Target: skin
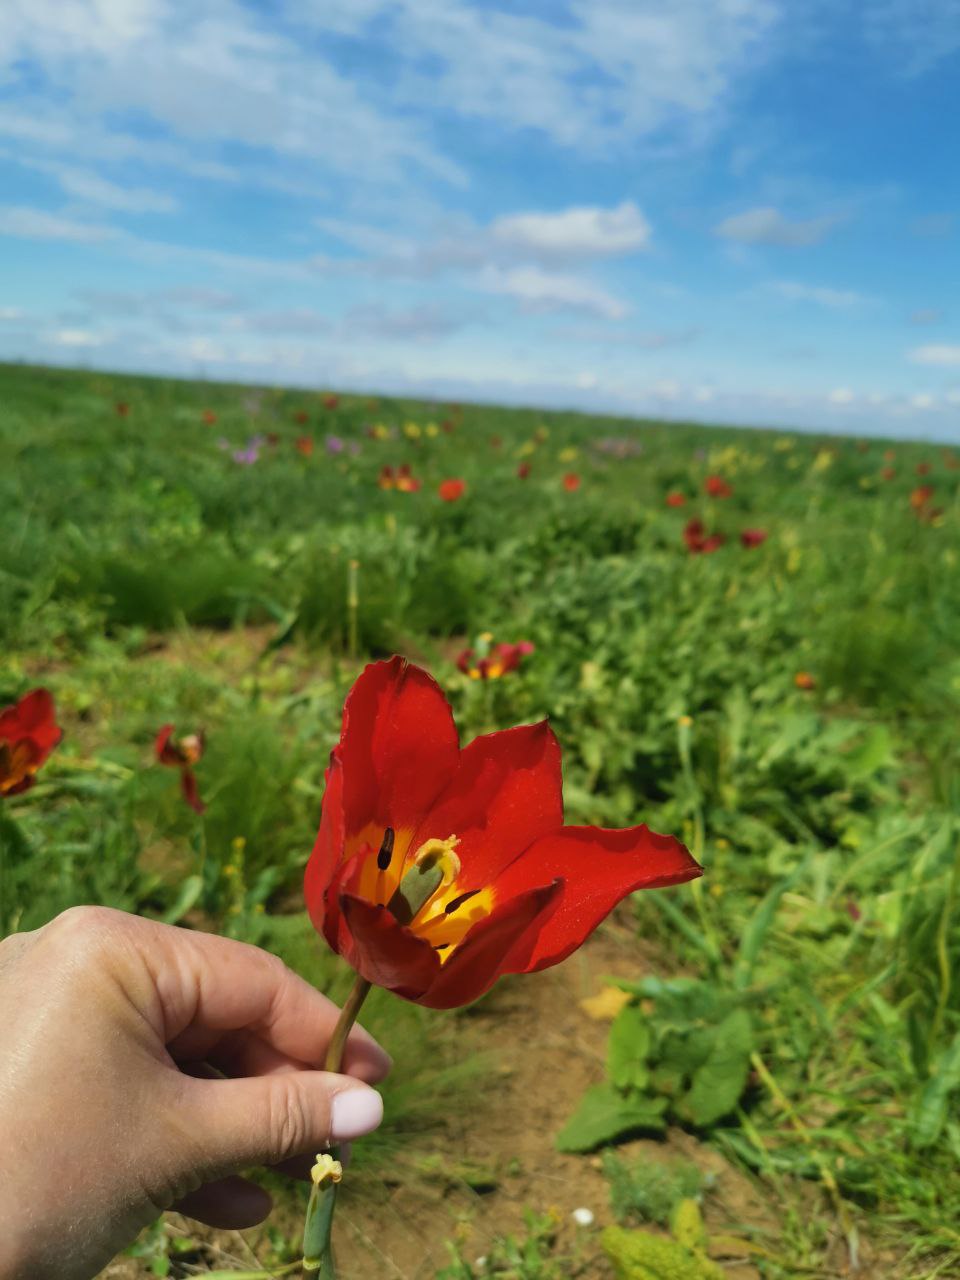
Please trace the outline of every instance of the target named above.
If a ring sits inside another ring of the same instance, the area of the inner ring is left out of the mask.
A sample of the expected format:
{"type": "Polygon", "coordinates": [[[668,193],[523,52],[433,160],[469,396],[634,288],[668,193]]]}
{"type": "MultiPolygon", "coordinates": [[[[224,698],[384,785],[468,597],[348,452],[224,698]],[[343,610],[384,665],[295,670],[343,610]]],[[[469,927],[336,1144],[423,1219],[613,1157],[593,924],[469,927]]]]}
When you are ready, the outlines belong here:
{"type": "Polygon", "coordinates": [[[243,943],[155,923],[105,908],[78,907],[32,933],[14,934],[0,945],[0,1280],[89,1280],[163,1210],[173,1207],[214,1227],[243,1228],[264,1220],[271,1206],[268,1194],[235,1174],[253,1165],[301,1165],[334,1141],[347,1141],[377,1128],[383,1111],[380,1097],[369,1085],[385,1077],[391,1060],[367,1033],[355,1026],[347,1040],[343,1076],[319,1070],[338,1015],[337,1008],[273,956],[243,943]]]}

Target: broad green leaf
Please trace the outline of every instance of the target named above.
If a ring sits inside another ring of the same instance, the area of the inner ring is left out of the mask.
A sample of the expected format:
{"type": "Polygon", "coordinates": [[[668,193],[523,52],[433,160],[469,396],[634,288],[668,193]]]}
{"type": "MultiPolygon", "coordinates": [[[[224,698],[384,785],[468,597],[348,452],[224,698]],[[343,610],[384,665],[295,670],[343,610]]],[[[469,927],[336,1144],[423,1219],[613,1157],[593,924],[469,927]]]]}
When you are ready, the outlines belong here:
{"type": "Polygon", "coordinates": [[[692,1086],[677,1108],[680,1113],[698,1126],[707,1126],[729,1113],[736,1105],[746,1084],[749,1068],[749,1056],[753,1046],[753,1031],[748,1013],[742,1009],[733,1012],[718,1026],[711,1051],[707,1059],[694,1075],[692,1086]]]}
{"type": "Polygon", "coordinates": [[[633,1130],[649,1130],[662,1131],[665,1127],[662,1114],[666,1105],[665,1100],[647,1098],[641,1095],[623,1095],[608,1083],[590,1087],[584,1095],[577,1110],[558,1135],[555,1142],[558,1150],[565,1152],[582,1152],[591,1150],[633,1130]]]}
{"type": "Polygon", "coordinates": [[[200,875],[191,875],[184,880],[179,893],[176,899],[161,917],[162,921],[167,924],[177,924],[196,903],[203,889],[203,881],[200,875]]]}
{"type": "Polygon", "coordinates": [[[960,1032],[958,1032],[949,1046],[939,1056],[933,1066],[931,1077],[924,1086],[915,1102],[910,1115],[912,1145],[917,1148],[929,1147],[937,1141],[947,1120],[949,1095],[960,1086],[960,1032]]]}
{"type": "Polygon", "coordinates": [[[646,1062],[651,1048],[651,1036],[646,1017],[638,1005],[632,1004],[624,1007],[613,1021],[608,1042],[607,1063],[607,1073],[612,1083],[619,1089],[642,1088],[646,1085],[648,1077],[646,1062]]]}

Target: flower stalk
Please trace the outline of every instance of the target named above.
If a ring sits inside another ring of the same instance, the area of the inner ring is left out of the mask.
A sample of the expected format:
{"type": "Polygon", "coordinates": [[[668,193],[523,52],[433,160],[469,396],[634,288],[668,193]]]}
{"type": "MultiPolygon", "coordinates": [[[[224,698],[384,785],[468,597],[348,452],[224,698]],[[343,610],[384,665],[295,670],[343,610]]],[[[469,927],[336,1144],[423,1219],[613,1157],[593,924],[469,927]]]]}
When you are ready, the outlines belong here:
{"type": "MultiPolygon", "coordinates": [[[[333,1147],[329,1154],[319,1156],[312,1172],[312,1185],[304,1223],[302,1273],[304,1280],[336,1280],[331,1238],[337,1191],[342,1174],[338,1147],[333,1147]]],[[[341,1072],[346,1040],[372,984],[358,975],[343,1006],[327,1050],[324,1065],[326,1072],[341,1072]]]]}

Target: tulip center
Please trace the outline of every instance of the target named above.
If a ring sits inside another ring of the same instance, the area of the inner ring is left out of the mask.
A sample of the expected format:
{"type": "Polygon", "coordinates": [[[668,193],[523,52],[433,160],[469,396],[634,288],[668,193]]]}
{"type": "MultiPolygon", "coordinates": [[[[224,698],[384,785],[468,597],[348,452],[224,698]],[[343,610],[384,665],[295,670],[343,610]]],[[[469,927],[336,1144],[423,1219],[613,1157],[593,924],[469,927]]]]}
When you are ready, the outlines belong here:
{"type": "Polygon", "coordinates": [[[398,921],[435,948],[442,962],[446,961],[474,923],[491,912],[493,905],[493,893],[489,887],[464,891],[460,881],[462,869],[457,850],[459,837],[430,838],[421,843],[412,856],[401,852],[410,838],[402,832],[397,837],[392,829],[387,827],[378,852],[367,857],[361,877],[361,892],[378,904],[385,906],[398,921]]]}
{"type": "Polygon", "coordinates": [[[27,742],[21,742],[11,745],[5,741],[0,741],[0,794],[10,791],[36,772],[33,755],[30,746],[27,742]]]}

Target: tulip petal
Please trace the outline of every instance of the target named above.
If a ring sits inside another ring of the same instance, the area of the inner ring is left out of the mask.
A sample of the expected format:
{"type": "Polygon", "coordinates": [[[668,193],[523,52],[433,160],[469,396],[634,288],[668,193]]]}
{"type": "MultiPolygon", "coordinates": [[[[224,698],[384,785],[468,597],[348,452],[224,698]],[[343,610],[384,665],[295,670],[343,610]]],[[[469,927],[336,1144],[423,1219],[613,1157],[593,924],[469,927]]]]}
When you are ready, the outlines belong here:
{"type": "Polygon", "coordinates": [[[203,815],[206,810],[206,806],[199,796],[197,780],[193,770],[185,766],[181,771],[181,783],[182,793],[187,804],[199,815],[203,815]]]}
{"type": "Polygon", "coordinates": [[[473,927],[427,991],[419,998],[418,1003],[437,1009],[458,1007],[476,1000],[488,990],[503,972],[526,972],[529,958],[535,949],[540,931],[556,909],[562,895],[562,885],[559,880],[549,884],[528,890],[506,901],[473,927]]]}
{"type": "Polygon", "coordinates": [[[624,897],[639,889],[662,887],[682,883],[702,875],[702,869],[677,839],[652,832],[644,825],[615,831],[596,827],[566,827],[535,842],[498,877],[493,886],[496,901],[506,901],[530,887],[559,877],[565,883],[557,909],[543,927],[533,949],[520,968],[505,968],[503,972],[530,972],[553,965],[574,951],[624,897]]]}
{"type": "Polygon", "coordinates": [[[29,737],[39,751],[38,767],[44,761],[63,736],[63,731],[56,723],[53,698],[46,688],[38,688],[26,694],[19,702],[0,713],[0,739],[11,741],[29,737]]]}
{"type": "Polygon", "coordinates": [[[456,772],[459,751],[458,736],[449,705],[439,686],[427,673],[397,656],[389,660],[368,665],[358,678],[346,700],[339,752],[343,769],[343,809],[347,839],[370,824],[384,828],[414,829],[456,772]]]}
{"type": "Polygon", "coordinates": [[[409,845],[413,851],[428,837],[444,838],[453,833],[459,838],[457,853],[463,868],[457,884],[460,892],[485,886],[536,839],[563,826],[560,745],[546,721],[478,737],[461,752],[457,773],[423,820],[409,845]]]}
{"type": "Polygon", "coordinates": [[[400,924],[384,906],[376,905],[347,892],[339,894],[339,905],[342,917],[340,952],[352,967],[369,982],[388,989],[405,998],[418,1001],[435,979],[441,967],[439,956],[431,945],[400,924]]]}
{"type": "Polygon", "coordinates": [[[344,850],[343,775],[337,748],[335,749],[325,776],[326,784],[322,804],[321,821],[316,841],[305,871],[304,894],[310,919],[318,932],[322,931],[326,912],[326,891],[341,860],[344,850]]]}

